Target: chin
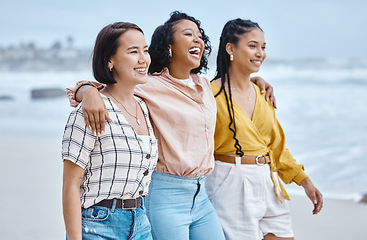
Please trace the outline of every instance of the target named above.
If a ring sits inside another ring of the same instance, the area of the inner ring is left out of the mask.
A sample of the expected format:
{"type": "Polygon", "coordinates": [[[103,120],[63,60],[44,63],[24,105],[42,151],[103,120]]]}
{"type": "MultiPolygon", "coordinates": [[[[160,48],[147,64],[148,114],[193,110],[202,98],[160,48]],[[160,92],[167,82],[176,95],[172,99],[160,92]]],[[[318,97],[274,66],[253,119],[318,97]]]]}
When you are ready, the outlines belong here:
{"type": "Polygon", "coordinates": [[[196,62],[192,64],[192,69],[196,69],[196,68],[200,67],[200,63],[202,62],[198,61],[200,62],[196,62]]]}
{"type": "Polygon", "coordinates": [[[143,84],[147,82],[148,80],[148,76],[144,76],[146,77],[143,77],[136,79],[136,83],[139,84],[143,84]]]}

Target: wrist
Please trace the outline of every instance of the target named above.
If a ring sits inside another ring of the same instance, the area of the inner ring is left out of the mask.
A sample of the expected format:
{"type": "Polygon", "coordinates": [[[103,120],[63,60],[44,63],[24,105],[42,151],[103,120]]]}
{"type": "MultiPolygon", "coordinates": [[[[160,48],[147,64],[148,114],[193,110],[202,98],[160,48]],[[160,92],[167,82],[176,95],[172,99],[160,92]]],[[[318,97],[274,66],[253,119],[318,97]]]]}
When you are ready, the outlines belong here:
{"type": "Polygon", "coordinates": [[[82,94],[78,95],[80,94],[77,95],[80,96],[80,101],[81,101],[86,97],[93,97],[100,94],[99,93],[99,92],[97,88],[90,86],[84,86],[80,89],[83,90],[79,92],[82,94]]]}
{"type": "Polygon", "coordinates": [[[312,183],[309,177],[307,177],[303,179],[300,184],[303,188],[307,188],[308,186],[312,185],[312,183]]]}

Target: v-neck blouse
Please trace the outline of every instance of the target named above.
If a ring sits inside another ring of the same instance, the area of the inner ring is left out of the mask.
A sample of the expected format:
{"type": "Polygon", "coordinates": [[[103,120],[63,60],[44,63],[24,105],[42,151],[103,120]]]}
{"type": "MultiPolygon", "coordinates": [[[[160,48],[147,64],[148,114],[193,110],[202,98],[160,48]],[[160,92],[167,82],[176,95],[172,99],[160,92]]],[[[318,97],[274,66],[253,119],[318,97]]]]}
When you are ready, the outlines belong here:
{"type": "MultiPolygon", "coordinates": [[[[252,120],[248,116],[238,104],[233,101],[234,111],[237,131],[236,136],[245,155],[254,156],[262,155],[268,153],[271,160],[271,168],[273,172],[277,172],[279,177],[287,184],[295,181],[298,185],[307,176],[303,170],[303,165],[296,162],[285,145],[285,136],[281,126],[278,121],[275,115],[275,111],[271,104],[265,100],[264,94],[261,94],[259,87],[253,84],[256,92],[256,100],[252,120]]],[[[215,154],[236,154],[236,149],[234,145],[233,133],[229,129],[230,120],[224,93],[223,92],[216,97],[217,109],[217,119],[214,138],[215,146],[215,154]]],[[[211,84],[213,95],[217,94],[220,88],[213,80],[211,84]]],[[[285,191],[281,186],[284,198],[289,198],[285,191]]]]}

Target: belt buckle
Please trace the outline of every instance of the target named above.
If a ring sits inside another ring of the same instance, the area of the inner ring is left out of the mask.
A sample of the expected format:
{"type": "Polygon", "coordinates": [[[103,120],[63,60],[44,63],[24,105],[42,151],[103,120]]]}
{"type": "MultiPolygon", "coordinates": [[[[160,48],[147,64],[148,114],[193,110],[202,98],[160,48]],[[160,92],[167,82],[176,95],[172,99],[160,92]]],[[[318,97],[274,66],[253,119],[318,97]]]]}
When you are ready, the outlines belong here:
{"type": "Polygon", "coordinates": [[[266,160],[265,161],[265,163],[259,163],[259,158],[264,157],[265,158],[265,156],[263,155],[258,155],[260,156],[256,156],[255,161],[258,166],[262,166],[266,164],[266,160]]]}
{"type": "Polygon", "coordinates": [[[136,199],[128,199],[122,200],[122,209],[126,210],[130,210],[135,209],[137,208],[138,202],[137,203],[138,199],[139,198],[134,198],[136,199]],[[134,204],[135,203],[133,207],[125,207],[125,200],[134,200],[134,204]]]}

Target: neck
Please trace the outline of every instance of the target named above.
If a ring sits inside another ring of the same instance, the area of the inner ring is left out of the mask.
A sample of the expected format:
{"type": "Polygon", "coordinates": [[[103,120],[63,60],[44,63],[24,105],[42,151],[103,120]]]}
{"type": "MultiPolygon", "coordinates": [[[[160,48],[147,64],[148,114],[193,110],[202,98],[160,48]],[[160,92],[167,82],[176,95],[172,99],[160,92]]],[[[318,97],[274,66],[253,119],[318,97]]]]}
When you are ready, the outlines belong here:
{"type": "Polygon", "coordinates": [[[130,87],[118,83],[118,82],[114,84],[107,84],[107,92],[115,98],[117,98],[120,102],[124,103],[128,103],[132,101],[134,101],[134,87],[136,86],[130,87]]]}
{"type": "Polygon", "coordinates": [[[239,71],[232,67],[230,67],[229,70],[231,86],[231,88],[234,88],[240,91],[244,91],[248,90],[251,86],[250,78],[250,74],[239,71]]]}
{"type": "Polygon", "coordinates": [[[185,79],[189,78],[190,74],[190,73],[192,69],[187,68],[179,66],[177,66],[173,61],[169,66],[168,68],[171,76],[178,79],[185,79]]]}

